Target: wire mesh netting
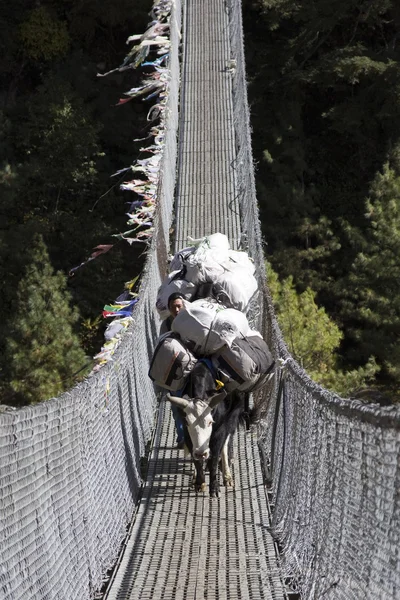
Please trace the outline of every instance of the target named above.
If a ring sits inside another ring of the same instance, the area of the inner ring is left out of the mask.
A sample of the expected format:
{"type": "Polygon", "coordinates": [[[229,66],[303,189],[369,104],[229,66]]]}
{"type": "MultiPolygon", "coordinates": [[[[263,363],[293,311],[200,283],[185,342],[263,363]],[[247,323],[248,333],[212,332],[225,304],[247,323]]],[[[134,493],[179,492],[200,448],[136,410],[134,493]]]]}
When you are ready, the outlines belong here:
{"type": "Polygon", "coordinates": [[[171,77],[168,87],[167,122],[165,133],[155,232],[148,254],[139,292],[140,299],[133,315],[134,320],[109,363],[82,383],[60,397],[31,407],[0,413],[0,600],[83,600],[94,597],[101,587],[106,573],[115,563],[136,503],[141,484],[140,460],[152,433],[156,401],[153,386],[147,372],[159,326],[155,311],[156,294],[166,268],[176,172],[176,136],[178,119],[179,67],[178,57],[180,9],[177,1],[172,8],[170,35],[172,47],[169,62],[171,77]]]}

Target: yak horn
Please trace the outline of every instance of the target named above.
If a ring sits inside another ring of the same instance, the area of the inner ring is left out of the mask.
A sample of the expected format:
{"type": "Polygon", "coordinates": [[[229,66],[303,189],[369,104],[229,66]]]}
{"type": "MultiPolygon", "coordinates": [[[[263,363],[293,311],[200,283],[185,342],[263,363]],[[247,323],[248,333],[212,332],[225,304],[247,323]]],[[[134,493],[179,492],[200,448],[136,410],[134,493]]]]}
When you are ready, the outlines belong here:
{"type": "Polygon", "coordinates": [[[166,396],[169,401],[174,404],[181,407],[183,409],[184,409],[188,406],[189,402],[187,399],[179,397],[173,396],[170,394],[168,392],[166,396]]]}
{"type": "Polygon", "coordinates": [[[212,408],[216,407],[222,400],[224,400],[227,395],[226,391],[224,390],[223,390],[212,397],[209,403],[209,407],[212,408]]]}

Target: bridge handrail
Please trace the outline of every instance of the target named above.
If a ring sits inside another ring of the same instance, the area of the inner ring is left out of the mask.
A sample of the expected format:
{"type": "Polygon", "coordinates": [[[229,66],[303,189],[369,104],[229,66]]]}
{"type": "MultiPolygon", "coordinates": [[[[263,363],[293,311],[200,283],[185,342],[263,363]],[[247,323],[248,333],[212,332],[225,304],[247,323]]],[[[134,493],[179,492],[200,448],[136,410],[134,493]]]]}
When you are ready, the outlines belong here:
{"type": "Polygon", "coordinates": [[[149,249],[132,323],[110,361],[84,381],[60,397],[32,406],[0,413],[0,599],[5,600],[39,600],[47,599],[86,600],[96,597],[109,570],[115,564],[133,512],[141,483],[141,457],[152,434],[156,401],[153,387],[144,365],[150,361],[159,324],[154,311],[157,290],[164,275],[168,251],[176,171],[179,79],[179,57],[181,9],[179,0],[175,0],[171,7],[170,30],[171,48],[169,62],[170,76],[165,114],[164,144],[160,180],[158,188],[155,232],[149,249]]]}

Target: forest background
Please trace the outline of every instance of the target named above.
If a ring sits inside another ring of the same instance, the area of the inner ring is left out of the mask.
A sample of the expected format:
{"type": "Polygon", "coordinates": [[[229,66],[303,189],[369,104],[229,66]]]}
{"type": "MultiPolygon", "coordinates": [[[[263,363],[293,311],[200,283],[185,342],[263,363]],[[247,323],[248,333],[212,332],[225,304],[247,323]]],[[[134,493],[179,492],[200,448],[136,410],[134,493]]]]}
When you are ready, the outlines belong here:
{"type": "MultiPolygon", "coordinates": [[[[400,9],[394,0],[244,0],[245,43],[258,193],[270,284],[278,315],[290,350],[314,378],[334,390],[348,394],[365,387],[388,394],[375,396],[383,402],[398,397],[400,374],[400,67],[400,9]]],[[[110,176],[139,157],[142,143],[132,140],[147,137],[150,126],[146,119],[149,105],[138,100],[116,108],[117,100],[143,77],[143,70],[97,78],[96,74],[118,67],[127,51],[126,38],[147,28],[151,1],[116,0],[100,3],[96,0],[18,0],[0,7],[1,48],[0,163],[0,302],[3,318],[0,324],[0,403],[17,405],[50,397],[71,386],[102,344],[104,327],[101,312],[143,268],[144,246],[117,242],[111,235],[126,228],[126,206],[132,199],[110,176]],[[112,250],[67,276],[100,244],[114,244],[112,250]]]]}

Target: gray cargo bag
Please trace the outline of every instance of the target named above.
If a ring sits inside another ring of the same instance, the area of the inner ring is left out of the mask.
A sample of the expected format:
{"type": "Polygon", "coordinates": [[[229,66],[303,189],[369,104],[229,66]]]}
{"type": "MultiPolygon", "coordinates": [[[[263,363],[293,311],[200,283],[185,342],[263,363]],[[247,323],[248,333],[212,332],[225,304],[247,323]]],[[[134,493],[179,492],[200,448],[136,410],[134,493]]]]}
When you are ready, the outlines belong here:
{"type": "Polygon", "coordinates": [[[225,384],[225,387],[228,392],[236,389],[240,391],[253,391],[265,384],[270,374],[272,377],[275,362],[266,342],[258,335],[240,338],[238,337],[234,339],[230,347],[226,345],[212,356],[212,360],[213,364],[219,372],[222,380],[225,384]]]}
{"type": "Polygon", "coordinates": [[[171,391],[176,391],[180,389],[184,386],[186,379],[198,360],[194,356],[185,346],[178,334],[172,332],[168,332],[160,337],[157,345],[154,351],[149,371],[149,376],[155,384],[171,391]]]}

